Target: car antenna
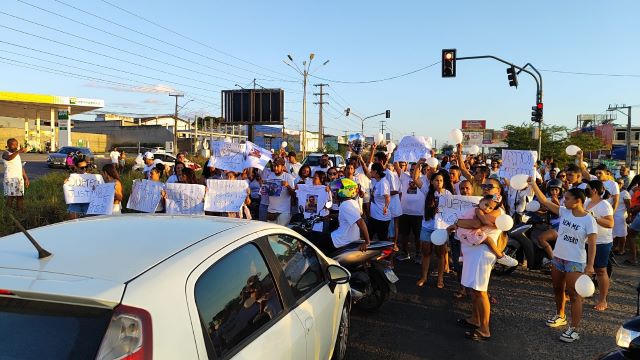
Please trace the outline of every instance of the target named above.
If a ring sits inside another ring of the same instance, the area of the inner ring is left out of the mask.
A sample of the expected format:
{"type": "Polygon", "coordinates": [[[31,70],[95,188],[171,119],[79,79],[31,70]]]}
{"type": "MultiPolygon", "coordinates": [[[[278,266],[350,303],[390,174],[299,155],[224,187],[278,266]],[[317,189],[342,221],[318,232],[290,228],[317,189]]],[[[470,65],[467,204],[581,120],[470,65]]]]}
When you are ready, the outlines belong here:
{"type": "Polygon", "coordinates": [[[28,239],[38,252],[38,258],[40,259],[48,257],[52,255],[50,252],[41,247],[38,243],[22,225],[11,213],[7,213],[12,220],[16,226],[28,239]]]}

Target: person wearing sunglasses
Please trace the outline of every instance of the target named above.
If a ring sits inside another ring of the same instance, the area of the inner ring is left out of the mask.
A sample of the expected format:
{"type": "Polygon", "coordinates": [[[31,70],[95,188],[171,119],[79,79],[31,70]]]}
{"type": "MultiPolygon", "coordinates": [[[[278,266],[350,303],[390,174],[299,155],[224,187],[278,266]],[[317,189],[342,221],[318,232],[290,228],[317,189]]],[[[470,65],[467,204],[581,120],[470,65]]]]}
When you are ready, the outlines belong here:
{"type": "MultiPolygon", "coordinates": [[[[75,219],[86,216],[87,211],[89,207],[89,203],[73,203],[67,205],[67,210],[69,214],[69,219],[75,219]]],[[[74,157],[74,169],[76,174],[86,174],[88,169],[88,164],[84,155],[81,154],[74,157]]],[[[65,183],[69,181],[68,178],[65,183]]]]}

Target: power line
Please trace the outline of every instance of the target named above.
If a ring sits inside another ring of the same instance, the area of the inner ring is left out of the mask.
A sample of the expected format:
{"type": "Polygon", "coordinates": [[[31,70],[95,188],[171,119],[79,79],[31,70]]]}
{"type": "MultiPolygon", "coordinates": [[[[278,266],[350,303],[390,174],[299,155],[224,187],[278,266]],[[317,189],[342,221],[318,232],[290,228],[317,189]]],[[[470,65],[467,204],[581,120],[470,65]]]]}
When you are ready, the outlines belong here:
{"type": "Polygon", "coordinates": [[[370,80],[360,81],[346,81],[330,79],[320,77],[312,75],[309,75],[320,80],[336,83],[347,84],[366,84],[371,83],[382,82],[399,78],[407,76],[424,70],[434,66],[440,63],[440,60],[434,63],[406,73],[381,79],[370,80]]]}
{"type": "Polygon", "coordinates": [[[623,74],[601,73],[579,72],[564,71],[558,70],[543,69],[540,69],[540,71],[554,73],[566,74],[575,75],[594,76],[615,77],[632,77],[636,78],[640,77],[640,74],[623,74]]]}

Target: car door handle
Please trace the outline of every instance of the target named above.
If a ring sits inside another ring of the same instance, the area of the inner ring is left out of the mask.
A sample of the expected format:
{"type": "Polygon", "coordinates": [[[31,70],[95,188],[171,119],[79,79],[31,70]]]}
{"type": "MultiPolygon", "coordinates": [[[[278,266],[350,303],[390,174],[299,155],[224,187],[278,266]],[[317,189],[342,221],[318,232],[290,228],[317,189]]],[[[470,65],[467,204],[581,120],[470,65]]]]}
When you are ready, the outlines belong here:
{"type": "Polygon", "coordinates": [[[305,317],[304,325],[306,332],[309,333],[313,327],[314,323],[314,319],[311,317],[307,317],[306,319],[305,317]]]}

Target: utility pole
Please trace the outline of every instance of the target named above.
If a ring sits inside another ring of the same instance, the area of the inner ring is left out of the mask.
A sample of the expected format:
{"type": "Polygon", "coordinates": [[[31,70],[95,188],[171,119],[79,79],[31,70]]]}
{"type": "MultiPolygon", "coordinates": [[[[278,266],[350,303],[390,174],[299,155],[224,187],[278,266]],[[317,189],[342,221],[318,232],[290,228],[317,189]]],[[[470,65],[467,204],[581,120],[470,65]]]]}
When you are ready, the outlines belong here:
{"type": "Polygon", "coordinates": [[[384,136],[385,132],[385,124],[386,120],[380,120],[381,130],[381,132],[384,136]]]}
{"type": "MultiPolygon", "coordinates": [[[[631,139],[631,106],[627,106],[624,104],[621,106],[616,105],[614,106],[609,105],[607,111],[617,111],[627,116],[626,139],[626,164],[630,169],[632,165],[631,139]],[[619,109],[626,109],[627,113],[626,114],[619,109]]],[[[638,164],[636,163],[636,169],[638,164]]]]}
{"type": "Polygon", "coordinates": [[[319,146],[322,151],[324,151],[324,139],[323,116],[323,105],[329,103],[323,101],[323,95],[327,95],[323,91],[323,87],[329,84],[319,83],[321,84],[314,84],[315,87],[319,87],[320,91],[319,93],[314,93],[314,95],[319,95],[319,102],[315,102],[313,103],[319,105],[319,121],[318,125],[319,131],[319,146]]]}
{"type": "Polygon", "coordinates": [[[178,116],[178,98],[180,97],[184,97],[184,95],[182,94],[169,94],[169,96],[173,96],[175,98],[175,102],[174,123],[174,130],[173,153],[176,154],[178,149],[177,142],[177,136],[178,116]]]}

